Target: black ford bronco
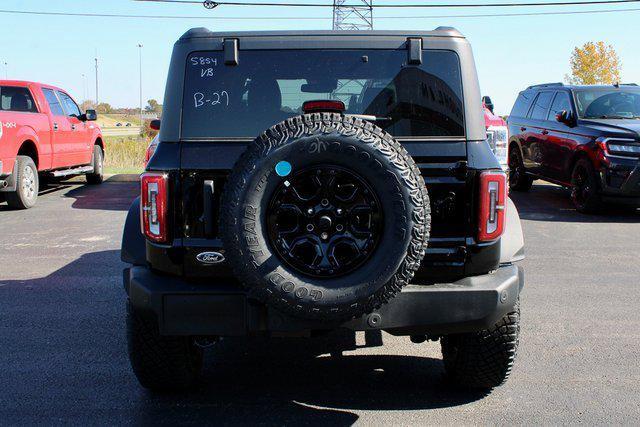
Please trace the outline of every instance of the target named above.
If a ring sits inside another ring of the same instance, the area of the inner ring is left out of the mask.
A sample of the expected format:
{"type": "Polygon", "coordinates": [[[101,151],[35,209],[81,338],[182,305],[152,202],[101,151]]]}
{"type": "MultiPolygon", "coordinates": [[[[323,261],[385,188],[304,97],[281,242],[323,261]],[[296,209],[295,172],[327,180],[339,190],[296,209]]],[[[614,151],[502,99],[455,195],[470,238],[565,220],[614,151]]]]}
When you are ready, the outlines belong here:
{"type": "Polygon", "coordinates": [[[383,332],[410,337],[414,343],[440,339],[447,376],[462,386],[488,388],[500,385],[511,372],[519,337],[519,295],[524,283],[523,270],[513,263],[523,258],[523,238],[518,213],[507,195],[506,177],[487,142],[478,81],[470,44],[457,30],[442,27],[430,32],[277,32],[218,33],[193,28],[175,43],[165,95],[159,143],[141,179],[141,197],[134,202],[126,219],[121,258],[130,265],[124,272],[124,284],[128,297],[127,329],[130,361],[142,386],[162,390],[193,386],[203,365],[203,347],[225,337],[314,337],[337,331],[364,331],[368,337],[383,332]]]}

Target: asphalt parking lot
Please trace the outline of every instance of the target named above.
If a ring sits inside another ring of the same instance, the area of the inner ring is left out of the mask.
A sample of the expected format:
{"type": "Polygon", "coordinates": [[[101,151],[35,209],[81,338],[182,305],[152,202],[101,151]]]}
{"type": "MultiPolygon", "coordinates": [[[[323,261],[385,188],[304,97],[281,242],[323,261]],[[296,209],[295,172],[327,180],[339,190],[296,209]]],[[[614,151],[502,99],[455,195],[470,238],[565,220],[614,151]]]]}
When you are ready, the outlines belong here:
{"type": "Polygon", "coordinates": [[[348,352],[342,359],[313,355],[297,342],[285,341],[272,344],[226,341],[208,353],[205,381],[199,389],[187,395],[155,395],[140,389],[128,365],[124,332],[124,292],[121,285],[120,236],[128,205],[138,192],[136,183],[108,182],[95,188],[72,183],[45,189],[34,210],[10,212],[4,203],[0,207],[0,424],[66,423],[83,424],[148,423],[265,424],[480,424],[636,424],[640,422],[640,262],[640,212],[613,211],[601,216],[582,216],[573,210],[564,189],[538,182],[530,193],[513,195],[522,216],[526,242],[526,284],[522,304],[522,335],[516,366],[508,383],[487,396],[452,389],[442,381],[443,367],[438,343],[413,344],[407,339],[384,335],[385,346],[348,352]]]}

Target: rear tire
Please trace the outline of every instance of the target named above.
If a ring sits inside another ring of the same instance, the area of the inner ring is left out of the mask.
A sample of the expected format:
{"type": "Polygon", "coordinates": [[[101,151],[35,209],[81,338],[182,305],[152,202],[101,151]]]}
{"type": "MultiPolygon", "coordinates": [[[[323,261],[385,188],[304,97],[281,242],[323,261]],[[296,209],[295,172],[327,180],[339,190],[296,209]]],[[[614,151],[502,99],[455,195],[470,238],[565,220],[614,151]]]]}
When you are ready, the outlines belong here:
{"type": "Polygon", "coordinates": [[[581,158],[576,163],[573,170],[571,180],[571,199],[575,207],[578,212],[591,214],[598,213],[602,207],[602,202],[599,193],[599,187],[596,173],[591,163],[591,161],[585,158],[581,158]]]}
{"type": "Polygon", "coordinates": [[[520,326],[520,316],[519,303],[515,304],[514,311],[507,314],[491,328],[474,333],[458,334],[444,336],[441,340],[443,359],[447,376],[454,383],[465,388],[473,388],[488,389],[504,384],[512,369],[518,347],[520,326]]]}
{"type": "Polygon", "coordinates": [[[532,185],[533,181],[532,177],[527,175],[519,150],[516,146],[514,150],[513,146],[509,151],[509,185],[511,190],[525,192],[529,191],[532,185]]]}
{"type": "Polygon", "coordinates": [[[193,387],[199,378],[202,369],[203,359],[203,350],[195,345],[193,339],[186,337],[180,337],[160,336],[158,322],[153,316],[140,313],[127,302],[127,336],[129,357],[134,373],[141,385],[145,388],[156,391],[184,390],[193,387]]]}
{"type": "Polygon", "coordinates": [[[5,195],[8,206],[14,209],[27,209],[32,207],[36,204],[39,188],[39,180],[37,168],[33,160],[27,156],[16,156],[16,177],[15,175],[16,189],[14,192],[5,193],[5,195]]]}
{"type": "Polygon", "coordinates": [[[94,171],[86,175],[86,180],[88,184],[95,185],[102,183],[104,179],[103,166],[104,157],[102,149],[99,145],[94,145],[93,154],[93,165],[94,171]]]}

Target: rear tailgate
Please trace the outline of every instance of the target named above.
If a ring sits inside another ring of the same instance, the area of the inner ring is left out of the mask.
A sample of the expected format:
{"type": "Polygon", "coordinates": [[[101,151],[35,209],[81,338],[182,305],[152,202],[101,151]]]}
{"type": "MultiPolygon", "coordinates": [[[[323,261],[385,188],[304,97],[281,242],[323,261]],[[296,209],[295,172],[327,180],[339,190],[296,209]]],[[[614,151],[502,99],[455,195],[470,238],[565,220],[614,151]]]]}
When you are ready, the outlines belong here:
{"type": "MultiPolygon", "coordinates": [[[[499,255],[497,244],[477,244],[475,240],[476,221],[475,190],[477,185],[474,171],[468,167],[466,143],[462,141],[411,141],[403,144],[416,161],[424,177],[430,196],[432,221],[431,236],[427,254],[415,281],[427,283],[454,279],[472,274],[479,274],[496,268],[499,255]]],[[[178,216],[183,234],[184,258],[184,274],[190,277],[206,277],[211,275],[213,267],[204,265],[195,258],[202,252],[223,250],[220,239],[219,218],[225,212],[219,212],[220,201],[230,169],[246,147],[246,143],[217,141],[213,142],[191,142],[181,144],[181,171],[179,180],[181,199],[178,216]],[[204,209],[210,202],[213,206],[211,210],[204,209]]],[[[230,272],[218,266],[215,275],[225,274],[231,277],[230,272]]]]}

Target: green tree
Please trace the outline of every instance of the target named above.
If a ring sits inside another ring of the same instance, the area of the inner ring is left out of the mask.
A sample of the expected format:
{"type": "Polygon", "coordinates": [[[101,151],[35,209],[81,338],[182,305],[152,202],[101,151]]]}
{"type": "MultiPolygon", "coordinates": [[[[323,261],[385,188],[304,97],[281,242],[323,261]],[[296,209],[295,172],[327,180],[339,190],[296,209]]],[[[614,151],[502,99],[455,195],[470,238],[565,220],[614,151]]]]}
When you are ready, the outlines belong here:
{"type": "Polygon", "coordinates": [[[145,111],[150,112],[161,113],[162,111],[162,105],[158,103],[158,101],[154,99],[149,99],[145,108],[145,111]]]}
{"type": "Polygon", "coordinates": [[[95,101],[91,100],[85,100],[80,104],[80,108],[82,111],[86,111],[88,109],[95,109],[95,101]]]}
{"type": "Polygon", "coordinates": [[[106,103],[99,103],[95,108],[97,112],[103,114],[107,114],[112,113],[113,109],[110,104],[106,103]]]}
{"type": "Polygon", "coordinates": [[[590,85],[593,84],[612,84],[620,81],[621,62],[613,46],[607,45],[602,41],[596,42],[587,42],[583,46],[574,48],[570,60],[571,75],[565,78],[569,83],[590,85]]]}

